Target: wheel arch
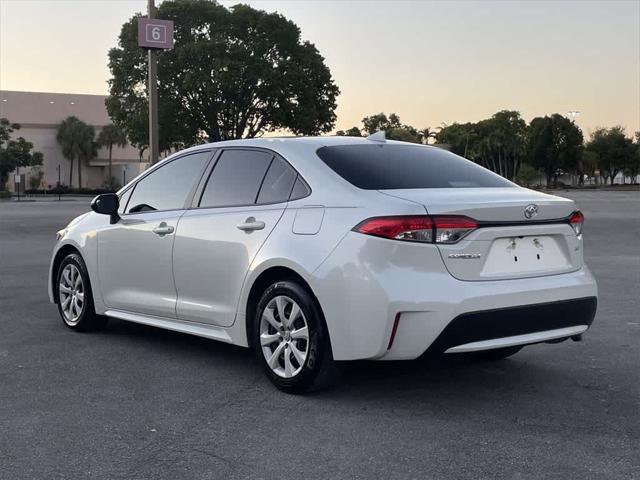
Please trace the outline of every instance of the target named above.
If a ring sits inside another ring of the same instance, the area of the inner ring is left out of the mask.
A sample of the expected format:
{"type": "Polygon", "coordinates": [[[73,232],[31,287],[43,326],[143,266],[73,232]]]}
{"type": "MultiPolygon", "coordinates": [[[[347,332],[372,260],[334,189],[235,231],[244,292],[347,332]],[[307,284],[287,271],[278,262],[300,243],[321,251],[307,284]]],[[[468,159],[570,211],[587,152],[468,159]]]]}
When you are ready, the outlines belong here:
{"type": "Polygon", "coordinates": [[[245,306],[245,329],[248,347],[252,348],[253,330],[254,329],[253,320],[259,300],[262,294],[268,286],[277,281],[286,280],[293,280],[308,291],[316,305],[319,311],[326,330],[329,337],[329,343],[331,346],[331,338],[324,315],[323,310],[317,296],[310,285],[303,276],[291,268],[283,266],[271,266],[260,273],[255,279],[252,284],[248,294],[245,306]]]}
{"type": "Polygon", "coordinates": [[[72,244],[66,244],[59,248],[54,257],[51,270],[51,276],[49,280],[52,287],[52,291],[54,303],[57,304],[58,302],[58,290],[55,286],[56,279],[60,264],[66,256],[73,253],[77,254],[82,258],[82,254],[78,248],[72,244]]]}

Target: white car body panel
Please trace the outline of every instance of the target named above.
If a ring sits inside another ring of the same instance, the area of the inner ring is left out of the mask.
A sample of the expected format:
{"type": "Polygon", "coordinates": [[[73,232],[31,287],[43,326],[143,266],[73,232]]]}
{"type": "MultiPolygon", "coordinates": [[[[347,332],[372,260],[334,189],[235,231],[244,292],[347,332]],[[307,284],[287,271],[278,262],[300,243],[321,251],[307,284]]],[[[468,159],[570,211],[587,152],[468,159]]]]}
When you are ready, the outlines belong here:
{"type": "Polygon", "coordinates": [[[313,286],[323,307],[331,336],[334,357],[345,360],[366,358],[371,359],[409,359],[419,357],[442,331],[449,321],[463,313],[548,302],[570,298],[581,298],[597,296],[595,280],[587,268],[567,274],[503,281],[467,282],[456,279],[447,272],[434,245],[411,243],[400,249],[394,241],[350,232],[323,265],[314,273],[313,286]],[[386,350],[396,312],[404,312],[392,348],[386,350]],[[344,285],[349,285],[350,295],[343,295],[344,285]],[[343,328],[344,318],[348,318],[349,328],[343,328]]]}
{"type": "Polygon", "coordinates": [[[182,210],[169,212],[148,212],[131,215],[115,224],[99,230],[97,234],[97,266],[99,279],[99,288],[104,304],[110,309],[128,310],[142,314],[163,316],[175,318],[176,296],[173,274],[172,254],[175,234],[160,236],[151,231],[161,224],[177,229],[182,210]]]}
{"type": "MultiPolygon", "coordinates": [[[[237,146],[271,149],[287,160],[312,188],[308,197],[275,205],[176,210],[123,216],[119,222],[111,226],[108,217],[91,212],[71,222],[54,248],[48,281],[50,299],[54,302],[53,279],[57,254],[73,247],[83,255],[89,273],[97,313],[248,347],[246,316],[251,288],[263,273],[274,267],[290,269],[307,283],[323,311],[335,360],[375,359],[396,360],[421,356],[455,317],[471,312],[598,296],[596,282],[583,261],[582,240],[567,223],[510,225],[479,228],[456,244],[444,245],[403,242],[352,232],[353,227],[369,217],[395,215],[465,215],[481,221],[507,221],[522,217],[523,207],[532,202],[540,206],[539,221],[565,218],[577,208],[572,201],[521,188],[467,188],[376,191],[358,189],[327,167],[314,153],[322,146],[368,142],[344,136],[306,139],[259,139],[223,142],[193,148],[186,151],[237,146]],[[504,251],[510,238],[543,239],[550,260],[540,268],[530,259],[515,268],[504,251]],[[236,226],[250,217],[265,223],[265,228],[247,233],[236,226]],[[164,221],[176,231],[160,238],[149,231],[164,221]],[[456,254],[480,253],[479,260],[455,258],[456,254]],[[402,314],[391,346],[390,341],[396,315],[402,314]],[[134,232],[132,239],[121,237],[122,232],[134,232]]],[[[451,347],[448,352],[469,351],[558,339],[558,332],[548,331],[529,337],[521,335],[451,347]]],[[[584,332],[575,329],[562,331],[564,338],[584,332]]]]}
{"type": "Polygon", "coordinates": [[[428,212],[433,215],[444,214],[455,214],[466,215],[480,221],[508,221],[516,219],[525,220],[523,213],[523,204],[534,203],[540,206],[540,212],[534,220],[545,220],[562,218],[568,216],[576,208],[573,201],[524,188],[516,188],[446,188],[382,190],[385,194],[405,199],[428,206],[428,212]]]}
{"type": "Polygon", "coordinates": [[[177,317],[182,320],[206,323],[227,327],[234,323],[236,314],[237,304],[247,271],[256,254],[280,219],[285,209],[285,204],[276,206],[265,206],[197,209],[187,211],[180,219],[180,226],[175,236],[173,256],[175,287],[177,291],[177,317]],[[251,217],[266,224],[262,230],[243,231],[236,228],[251,217]]]}

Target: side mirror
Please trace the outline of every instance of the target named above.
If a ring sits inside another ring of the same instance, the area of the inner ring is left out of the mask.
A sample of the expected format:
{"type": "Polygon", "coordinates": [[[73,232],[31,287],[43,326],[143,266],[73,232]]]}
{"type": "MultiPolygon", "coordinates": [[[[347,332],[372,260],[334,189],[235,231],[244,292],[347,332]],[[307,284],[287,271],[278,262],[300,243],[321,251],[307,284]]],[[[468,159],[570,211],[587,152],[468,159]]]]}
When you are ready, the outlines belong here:
{"type": "Polygon", "coordinates": [[[120,218],[118,214],[119,203],[119,199],[117,195],[113,193],[109,193],[105,194],[99,195],[92,200],[91,205],[92,210],[99,214],[110,215],[110,223],[113,224],[117,222],[120,218]]]}

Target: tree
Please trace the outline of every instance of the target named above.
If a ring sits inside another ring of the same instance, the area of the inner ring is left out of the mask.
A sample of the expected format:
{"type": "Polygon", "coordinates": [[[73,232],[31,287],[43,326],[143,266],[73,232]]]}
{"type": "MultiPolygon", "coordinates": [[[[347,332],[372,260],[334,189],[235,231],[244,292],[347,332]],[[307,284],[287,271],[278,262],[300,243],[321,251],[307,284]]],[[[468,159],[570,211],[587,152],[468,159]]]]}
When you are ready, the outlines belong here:
{"type": "Polygon", "coordinates": [[[426,127],[417,132],[421,135],[421,139],[425,142],[424,143],[428,145],[429,143],[429,139],[432,138],[436,138],[437,133],[436,131],[431,129],[431,127],[426,127]]]}
{"type": "Polygon", "coordinates": [[[557,181],[557,177],[561,171],[577,171],[582,152],[583,138],[581,130],[569,119],[559,114],[534,118],[530,123],[527,138],[527,155],[531,165],[544,171],[548,185],[552,184],[552,178],[557,181]]]}
{"type": "Polygon", "coordinates": [[[369,135],[381,130],[385,131],[385,135],[387,139],[403,141],[415,143],[422,143],[422,137],[420,132],[415,128],[411,126],[402,124],[398,115],[392,112],[388,117],[383,113],[372,115],[362,119],[363,129],[369,135]]]}
{"type": "Polygon", "coordinates": [[[82,165],[94,158],[97,157],[98,146],[95,140],[95,130],[93,126],[85,125],[79,151],[78,162],[78,178],[79,180],[78,185],[81,190],[82,187],[82,165]]]}
{"type": "Polygon", "coordinates": [[[422,143],[422,136],[417,129],[411,126],[407,125],[403,125],[400,127],[391,128],[386,134],[386,138],[393,140],[395,140],[413,143],[422,143]]]}
{"type": "Polygon", "coordinates": [[[460,124],[454,123],[444,127],[435,135],[436,143],[444,145],[451,151],[466,158],[474,160],[477,159],[477,152],[474,150],[478,143],[478,133],[476,128],[476,124],[470,123],[460,124]]]}
{"type": "Polygon", "coordinates": [[[476,149],[476,154],[480,163],[505,177],[515,181],[520,165],[525,154],[526,136],[526,123],[521,117],[519,112],[515,111],[503,110],[495,114],[490,118],[477,123],[476,129],[481,140],[476,149]]]}
{"type": "Polygon", "coordinates": [[[586,149],[583,149],[583,153],[580,157],[578,170],[581,172],[579,182],[582,186],[585,177],[590,178],[595,178],[595,174],[598,166],[598,157],[596,153],[586,149]]]}
{"type": "MultiPolygon", "coordinates": [[[[339,91],[323,58],[313,44],[301,40],[299,27],[277,13],[267,13],[242,4],[227,8],[206,0],[166,0],[158,8],[157,17],[175,21],[176,48],[159,54],[158,76],[160,149],[165,150],[195,144],[207,138],[212,141],[258,136],[265,132],[286,129],[296,134],[310,135],[331,131],[335,122],[336,99],[339,91]]],[[[146,117],[147,113],[147,54],[137,46],[137,15],[123,25],[119,38],[119,46],[109,51],[109,66],[112,76],[109,82],[110,94],[106,102],[107,109],[115,124],[125,132],[131,143],[140,149],[148,145],[146,117]]]]}
{"type": "Polygon", "coordinates": [[[86,158],[90,149],[90,144],[93,142],[94,130],[75,116],[69,116],[59,125],[56,138],[62,149],[63,156],[70,161],[69,186],[71,187],[73,183],[73,170],[74,160],[78,159],[79,166],[78,181],[79,188],[81,188],[81,161],[86,158]]]}
{"type": "Polygon", "coordinates": [[[362,137],[362,133],[358,127],[354,126],[345,131],[343,130],[338,130],[336,133],[337,136],[349,136],[362,137]]]}
{"type": "Polygon", "coordinates": [[[113,124],[109,124],[103,128],[98,136],[97,141],[98,146],[108,148],[108,173],[109,183],[113,177],[112,172],[112,151],[114,146],[123,147],[127,145],[127,139],[124,132],[113,124]]]}
{"type": "Polygon", "coordinates": [[[35,190],[39,188],[41,183],[44,176],[44,172],[40,166],[34,166],[31,171],[31,174],[29,178],[29,184],[30,188],[35,190]]]}
{"type": "Polygon", "coordinates": [[[520,166],[525,156],[526,138],[526,123],[517,111],[503,110],[486,119],[476,123],[454,124],[442,128],[435,136],[437,143],[448,145],[450,150],[500,174],[515,181],[520,166]]]}
{"type": "Polygon", "coordinates": [[[365,117],[362,120],[365,132],[370,135],[379,131],[383,130],[387,133],[393,129],[402,127],[399,116],[394,113],[390,114],[388,118],[383,112],[365,117]]]}
{"type": "Polygon", "coordinates": [[[534,182],[538,174],[535,168],[530,165],[524,162],[520,167],[518,172],[517,179],[519,184],[528,187],[534,182]]]}
{"type": "Polygon", "coordinates": [[[606,183],[608,178],[612,184],[615,177],[628,166],[633,166],[633,162],[637,151],[632,139],[626,136],[624,128],[620,126],[616,126],[609,129],[603,128],[596,129],[592,134],[586,148],[597,155],[600,172],[606,183]]]}
{"type": "Polygon", "coordinates": [[[633,154],[629,155],[628,161],[624,168],[624,172],[626,176],[629,176],[632,184],[636,184],[638,180],[638,176],[640,175],[640,131],[636,131],[634,136],[635,140],[635,148],[633,154]]]}
{"type": "Polygon", "coordinates": [[[9,174],[17,168],[42,165],[43,160],[43,156],[41,152],[33,152],[33,143],[26,141],[22,136],[12,140],[12,133],[22,127],[18,123],[11,123],[7,118],[0,118],[0,190],[3,190],[8,180],[9,174]]]}

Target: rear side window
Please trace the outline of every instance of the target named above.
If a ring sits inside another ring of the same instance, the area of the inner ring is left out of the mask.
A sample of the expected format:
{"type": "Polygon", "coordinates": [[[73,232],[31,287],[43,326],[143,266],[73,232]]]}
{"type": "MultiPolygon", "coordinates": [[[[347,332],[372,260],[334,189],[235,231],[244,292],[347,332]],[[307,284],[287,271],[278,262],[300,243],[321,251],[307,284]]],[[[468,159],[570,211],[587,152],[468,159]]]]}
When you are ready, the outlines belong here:
{"type": "Polygon", "coordinates": [[[434,147],[425,147],[391,144],[358,145],[325,146],[317,151],[318,156],[335,172],[358,188],[370,190],[404,189],[492,187],[515,187],[512,183],[500,176],[472,162],[445,150],[434,147]]]}
{"type": "Polygon", "coordinates": [[[257,201],[258,204],[278,203],[288,201],[296,179],[297,173],[286,161],[276,156],[272,162],[261,186],[257,201]]]}
{"type": "Polygon", "coordinates": [[[260,187],[273,158],[273,154],[257,150],[246,150],[232,149],[234,150],[224,150],[213,170],[201,197],[200,207],[216,207],[227,206],[250,205],[255,203],[260,187]]]}
{"type": "Polygon", "coordinates": [[[291,193],[290,200],[296,200],[301,199],[311,194],[311,192],[309,188],[303,179],[299,175],[295,182],[293,189],[291,193]]]}
{"type": "Polygon", "coordinates": [[[136,184],[127,204],[127,213],[134,213],[159,210],[174,210],[184,208],[186,200],[197,182],[201,177],[204,168],[211,155],[210,151],[205,151],[184,156],[161,166],[143,178],[136,184]]]}

